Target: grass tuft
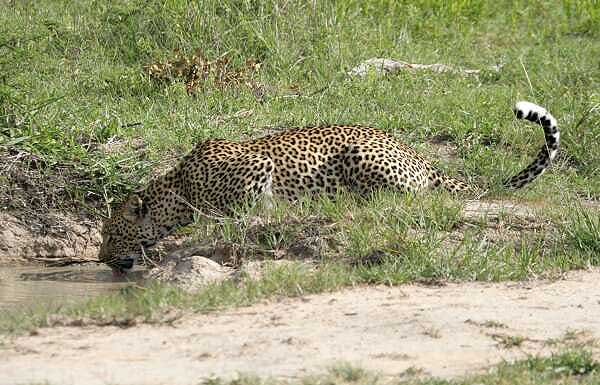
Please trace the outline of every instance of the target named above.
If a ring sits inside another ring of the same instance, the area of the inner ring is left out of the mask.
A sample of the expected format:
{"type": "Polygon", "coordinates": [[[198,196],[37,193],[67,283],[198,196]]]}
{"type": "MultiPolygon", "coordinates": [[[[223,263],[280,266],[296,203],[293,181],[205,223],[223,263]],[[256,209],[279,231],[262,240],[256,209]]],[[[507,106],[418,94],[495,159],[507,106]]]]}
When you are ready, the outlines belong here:
{"type": "Polygon", "coordinates": [[[581,350],[573,350],[564,352],[560,354],[555,354],[548,358],[532,357],[525,362],[526,367],[530,370],[538,372],[548,373],[552,376],[556,377],[571,376],[582,376],[600,372],[600,364],[593,357],[591,351],[581,350]]]}
{"type": "Polygon", "coordinates": [[[580,206],[573,209],[568,225],[561,227],[568,241],[567,242],[575,248],[596,258],[600,258],[600,211],[587,209],[580,206]]]}

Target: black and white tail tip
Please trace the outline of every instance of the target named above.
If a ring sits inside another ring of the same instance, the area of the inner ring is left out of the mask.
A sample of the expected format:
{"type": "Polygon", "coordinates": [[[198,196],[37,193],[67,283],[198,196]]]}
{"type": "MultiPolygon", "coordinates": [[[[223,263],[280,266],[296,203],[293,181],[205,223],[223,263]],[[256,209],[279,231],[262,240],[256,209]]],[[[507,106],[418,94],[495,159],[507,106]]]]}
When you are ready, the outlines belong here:
{"type": "Polygon", "coordinates": [[[535,159],[524,169],[520,172],[504,182],[505,186],[511,188],[519,188],[530,182],[545,171],[551,164],[558,152],[560,139],[560,134],[556,119],[544,108],[533,103],[522,101],[515,104],[514,113],[518,119],[524,119],[541,125],[544,131],[545,141],[535,159]]]}
{"type": "Polygon", "coordinates": [[[516,103],[513,111],[518,119],[525,119],[534,123],[538,123],[543,127],[550,160],[552,160],[556,157],[558,150],[560,138],[560,133],[558,127],[557,120],[544,108],[531,102],[521,101],[516,103]]]}

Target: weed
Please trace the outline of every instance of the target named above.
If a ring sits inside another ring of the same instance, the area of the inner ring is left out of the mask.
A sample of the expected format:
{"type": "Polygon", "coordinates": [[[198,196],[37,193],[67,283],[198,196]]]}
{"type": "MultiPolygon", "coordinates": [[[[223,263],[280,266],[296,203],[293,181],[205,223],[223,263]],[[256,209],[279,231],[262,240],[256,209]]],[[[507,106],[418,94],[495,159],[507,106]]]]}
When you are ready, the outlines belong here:
{"type": "Polygon", "coordinates": [[[505,349],[509,349],[521,346],[526,340],[526,338],[521,336],[513,336],[495,333],[490,335],[494,340],[498,342],[498,346],[505,349]]]}
{"type": "Polygon", "coordinates": [[[401,376],[406,377],[411,377],[422,376],[425,372],[426,371],[422,368],[417,367],[413,366],[411,366],[405,370],[401,373],[401,376]]]}
{"type": "Polygon", "coordinates": [[[578,206],[573,209],[570,219],[566,225],[562,226],[562,230],[567,239],[567,242],[577,249],[583,252],[596,257],[600,256],[600,212],[597,210],[591,210],[578,206]]]}
{"type": "Polygon", "coordinates": [[[363,369],[353,366],[347,363],[343,363],[345,364],[340,364],[331,368],[330,373],[335,377],[337,377],[346,382],[351,383],[355,383],[367,376],[367,372],[363,369]]]}
{"type": "Polygon", "coordinates": [[[497,321],[492,320],[488,320],[483,322],[482,321],[481,325],[487,328],[507,328],[507,327],[504,323],[497,321]]]}
{"type": "Polygon", "coordinates": [[[567,351],[561,354],[555,354],[548,358],[533,357],[529,358],[526,362],[528,369],[540,372],[550,372],[553,376],[584,375],[592,373],[597,373],[600,369],[600,364],[594,360],[591,352],[587,351],[571,350],[573,351],[567,351]]]}

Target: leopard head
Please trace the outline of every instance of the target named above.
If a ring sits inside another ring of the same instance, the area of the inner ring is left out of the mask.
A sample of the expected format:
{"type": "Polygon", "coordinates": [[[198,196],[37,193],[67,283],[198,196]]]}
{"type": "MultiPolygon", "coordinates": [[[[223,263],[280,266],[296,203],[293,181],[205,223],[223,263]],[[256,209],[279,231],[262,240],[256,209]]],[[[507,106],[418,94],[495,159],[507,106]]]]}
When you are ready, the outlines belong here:
{"type": "Polygon", "coordinates": [[[156,239],[153,222],[148,205],[138,194],[133,193],[119,209],[115,211],[111,217],[104,222],[101,231],[102,239],[102,243],[99,254],[99,260],[111,267],[115,276],[122,276],[132,269],[135,263],[144,252],[145,248],[152,246],[156,243],[156,239]]]}

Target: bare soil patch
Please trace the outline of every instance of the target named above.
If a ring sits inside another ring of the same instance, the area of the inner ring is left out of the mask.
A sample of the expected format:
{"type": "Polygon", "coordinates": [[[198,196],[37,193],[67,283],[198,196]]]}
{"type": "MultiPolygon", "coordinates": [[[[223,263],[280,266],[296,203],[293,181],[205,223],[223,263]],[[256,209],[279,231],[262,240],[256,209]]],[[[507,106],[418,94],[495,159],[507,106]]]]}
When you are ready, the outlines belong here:
{"type": "Polygon", "coordinates": [[[100,243],[99,224],[96,218],[88,208],[98,203],[90,195],[90,199],[75,196],[74,186],[87,183],[90,177],[78,173],[74,168],[67,165],[49,165],[41,158],[23,151],[0,148],[0,263],[29,262],[34,261],[43,262],[64,263],[94,260],[100,243]],[[89,206],[85,208],[84,199],[89,206]]]}
{"type": "Polygon", "coordinates": [[[75,262],[93,261],[97,260],[97,255],[101,240],[97,222],[90,220],[79,220],[70,216],[59,213],[55,213],[44,218],[46,229],[42,229],[28,224],[20,218],[7,213],[0,213],[0,263],[39,262],[57,264],[64,264],[75,262]]]}
{"type": "Polygon", "coordinates": [[[397,287],[360,287],[335,293],[269,302],[250,307],[203,315],[188,315],[167,326],[142,325],[130,328],[89,326],[41,329],[32,335],[6,340],[0,351],[0,384],[27,383],[72,384],[192,384],[213,376],[231,378],[243,373],[282,378],[294,378],[324,371],[336,363],[347,362],[387,376],[401,376],[414,371],[429,376],[454,377],[483,370],[504,360],[510,361],[531,354],[546,354],[572,344],[585,344],[598,354],[596,340],[600,335],[600,285],[600,269],[570,273],[559,281],[534,281],[519,283],[477,283],[449,284],[443,287],[408,285],[397,287]]]}

